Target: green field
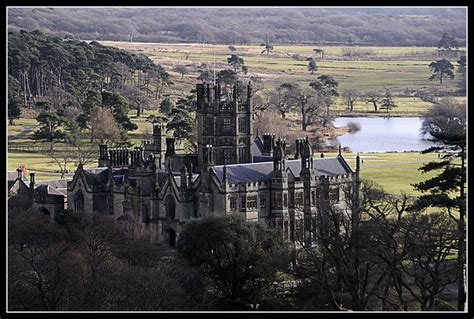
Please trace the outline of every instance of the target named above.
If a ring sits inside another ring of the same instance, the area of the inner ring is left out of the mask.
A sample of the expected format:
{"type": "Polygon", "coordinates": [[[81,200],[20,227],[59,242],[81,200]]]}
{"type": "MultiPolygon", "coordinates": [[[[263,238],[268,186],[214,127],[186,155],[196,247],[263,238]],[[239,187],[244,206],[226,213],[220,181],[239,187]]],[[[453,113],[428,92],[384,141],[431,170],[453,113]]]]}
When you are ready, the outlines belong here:
{"type": "MultiPolygon", "coordinates": [[[[430,103],[424,102],[417,98],[399,98],[412,94],[416,90],[435,89],[441,92],[455,92],[458,79],[448,80],[441,85],[435,81],[429,81],[430,71],[428,65],[437,58],[436,53],[438,48],[430,47],[363,47],[354,49],[370,52],[369,54],[350,58],[343,56],[343,51],[352,47],[323,47],[326,56],[322,59],[313,52],[314,46],[302,46],[298,45],[276,46],[269,55],[261,54],[262,47],[253,45],[236,46],[237,52],[244,60],[249,69],[248,76],[240,75],[244,80],[256,75],[262,78],[265,88],[270,89],[284,82],[295,82],[305,86],[321,74],[331,74],[339,83],[339,91],[342,92],[346,89],[353,89],[363,92],[371,91],[384,92],[386,88],[390,89],[396,98],[396,103],[400,104],[400,108],[393,112],[412,116],[416,116],[425,111],[430,103]],[[318,69],[313,75],[307,70],[308,57],[316,58],[318,69]]],[[[230,55],[230,51],[226,45],[138,43],[106,41],[101,41],[105,45],[114,46],[137,53],[142,53],[150,57],[153,61],[162,65],[174,78],[175,86],[171,91],[171,95],[178,95],[193,88],[196,81],[197,73],[193,71],[202,63],[216,66],[216,70],[228,68],[227,59],[230,55]],[[183,80],[173,69],[176,65],[187,65],[191,71],[185,75],[183,80]]],[[[363,102],[355,109],[360,112],[366,112],[371,109],[363,102]]],[[[345,110],[342,101],[337,101],[340,106],[339,110],[345,110]]],[[[456,66],[457,56],[449,59],[456,66]]]]}

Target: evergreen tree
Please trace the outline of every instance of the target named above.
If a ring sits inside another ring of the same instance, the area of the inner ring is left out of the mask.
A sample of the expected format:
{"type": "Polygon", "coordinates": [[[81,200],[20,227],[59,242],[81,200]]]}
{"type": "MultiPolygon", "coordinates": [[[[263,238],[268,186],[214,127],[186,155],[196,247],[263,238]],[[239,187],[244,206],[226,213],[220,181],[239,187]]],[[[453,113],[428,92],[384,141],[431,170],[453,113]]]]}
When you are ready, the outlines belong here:
{"type": "Polygon", "coordinates": [[[102,97],[102,105],[111,109],[114,116],[117,121],[125,131],[136,130],[138,127],[136,124],[131,122],[128,116],[129,111],[129,107],[124,97],[114,92],[105,91],[101,93],[102,97]]]}
{"type": "Polygon", "coordinates": [[[174,107],[174,105],[171,99],[169,98],[165,98],[160,104],[160,112],[167,114],[171,112],[171,111],[174,107]]]}
{"type": "Polygon", "coordinates": [[[423,165],[419,170],[424,173],[441,171],[438,175],[419,183],[413,184],[415,188],[423,193],[412,206],[412,210],[420,210],[430,207],[435,207],[446,211],[452,219],[456,221],[458,229],[458,263],[459,267],[458,280],[458,310],[463,310],[465,301],[464,284],[465,250],[465,241],[466,195],[465,191],[466,173],[466,106],[452,103],[449,99],[438,105],[434,105],[425,116],[422,126],[423,132],[429,136],[429,140],[437,144],[421,152],[424,153],[438,152],[441,156],[441,161],[433,161],[423,165]]]}
{"type": "Polygon", "coordinates": [[[14,125],[14,121],[15,119],[19,119],[21,115],[20,102],[17,98],[9,98],[8,101],[8,117],[10,125],[14,125]]]}
{"type": "Polygon", "coordinates": [[[317,65],[315,60],[313,59],[311,59],[308,64],[308,70],[311,71],[311,72],[313,75],[316,70],[317,72],[317,65]]]}
{"type": "Polygon", "coordinates": [[[34,132],[31,138],[35,140],[43,141],[49,143],[50,147],[50,151],[53,151],[55,143],[63,141],[65,139],[66,135],[60,126],[65,123],[66,120],[59,114],[57,110],[53,109],[49,102],[41,102],[37,104],[44,109],[37,118],[37,120],[41,125],[39,129],[34,132]]]}
{"type": "Polygon", "coordinates": [[[445,77],[449,77],[450,79],[454,79],[454,75],[453,71],[454,67],[448,60],[444,59],[442,60],[441,60],[430,63],[429,67],[431,70],[433,74],[430,76],[429,80],[431,81],[437,78],[440,82],[440,84],[442,84],[445,77]]]}
{"type": "Polygon", "coordinates": [[[394,108],[398,106],[399,105],[396,105],[392,97],[390,90],[386,89],[385,95],[380,104],[380,109],[384,109],[388,112],[394,108]]]}

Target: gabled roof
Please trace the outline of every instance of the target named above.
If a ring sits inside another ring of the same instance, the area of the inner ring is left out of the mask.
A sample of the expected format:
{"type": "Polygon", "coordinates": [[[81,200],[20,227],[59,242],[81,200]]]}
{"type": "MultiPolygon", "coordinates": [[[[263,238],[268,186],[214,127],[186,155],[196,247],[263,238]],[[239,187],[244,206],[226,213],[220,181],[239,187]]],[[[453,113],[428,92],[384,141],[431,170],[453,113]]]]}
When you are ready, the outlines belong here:
{"type": "Polygon", "coordinates": [[[109,169],[106,167],[103,167],[99,168],[84,168],[83,171],[85,177],[88,184],[97,186],[106,184],[109,178],[109,169]]]}
{"type": "MultiPolygon", "coordinates": [[[[226,165],[228,181],[232,183],[262,181],[271,180],[273,169],[273,162],[263,162],[259,163],[237,164],[230,165],[226,165]]],[[[334,158],[326,158],[314,159],[314,172],[316,176],[331,176],[352,173],[354,173],[342,157],[336,157],[334,158]]],[[[301,162],[300,158],[295,160],[286,160],[287,169],[297,178],[300,176],[301,166],[301,162]]],[[[223,169],[224,165],[214,166],[215,173],[221,182],[223,178],[223,169]]]]}

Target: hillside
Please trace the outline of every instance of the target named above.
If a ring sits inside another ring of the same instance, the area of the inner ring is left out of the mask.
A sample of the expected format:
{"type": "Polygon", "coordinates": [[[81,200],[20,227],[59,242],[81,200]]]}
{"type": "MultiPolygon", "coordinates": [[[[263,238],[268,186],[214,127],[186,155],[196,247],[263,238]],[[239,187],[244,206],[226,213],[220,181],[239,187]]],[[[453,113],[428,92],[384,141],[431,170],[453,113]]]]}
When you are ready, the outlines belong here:
{"type": "Polygon", "coordinates": [[[442,33],[448,32],[456,38],[460,46],[465,46],[466,30],[466,11],[462,8],[295,8],[164,8],[157,7],[146,8],[8,8],[8,27],[10,31],[22,29],[29,30],[38,30],[63,37],[67,35],[78,39],[173,43],[184,42],[224,44],[259,44],[267,40],[275,44],[346,44],[389,46],[436,46],[442,33]]]}

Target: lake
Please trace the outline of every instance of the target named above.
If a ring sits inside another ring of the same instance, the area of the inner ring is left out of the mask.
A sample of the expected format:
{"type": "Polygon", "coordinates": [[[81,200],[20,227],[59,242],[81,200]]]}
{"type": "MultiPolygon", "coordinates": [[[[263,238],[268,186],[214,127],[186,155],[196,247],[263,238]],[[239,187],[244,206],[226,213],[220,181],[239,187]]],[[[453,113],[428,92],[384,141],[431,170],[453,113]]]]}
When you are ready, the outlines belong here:
{"type": "Polygon", "coordinates": [[[377,152],[400,151],[420,151],[433,145],[433,143],[424,140],[421,134],[422,119],[417,117],[368,118],[364,117],[340,117],[335,119],[334,124],[337,128],[345,126],[350,122],[358,123],[360,127],[359,131],[352,133],[347,133],[335,139],[328,142],[329,145],[337,145],[341,144],[342,147],[348,147],[354,152],[377,152]]]}

